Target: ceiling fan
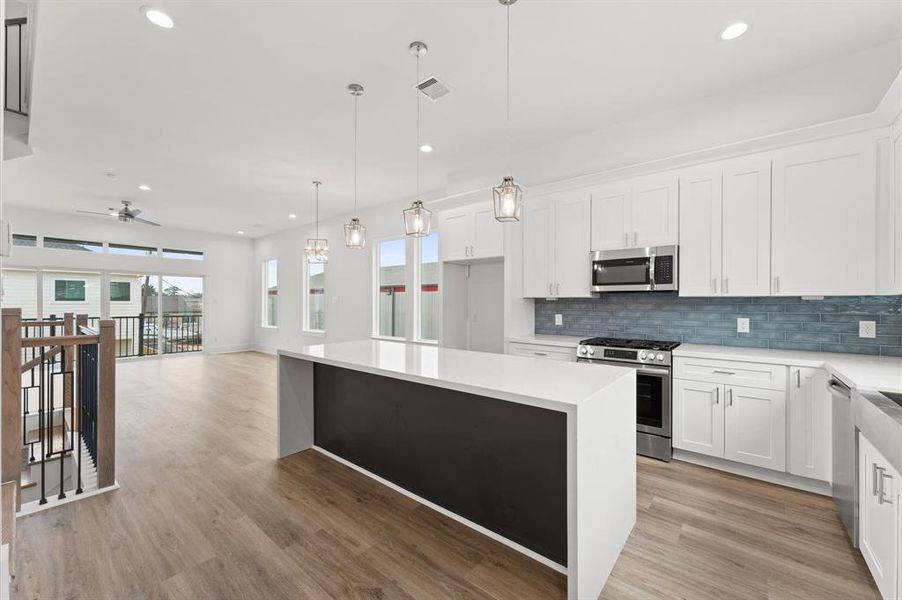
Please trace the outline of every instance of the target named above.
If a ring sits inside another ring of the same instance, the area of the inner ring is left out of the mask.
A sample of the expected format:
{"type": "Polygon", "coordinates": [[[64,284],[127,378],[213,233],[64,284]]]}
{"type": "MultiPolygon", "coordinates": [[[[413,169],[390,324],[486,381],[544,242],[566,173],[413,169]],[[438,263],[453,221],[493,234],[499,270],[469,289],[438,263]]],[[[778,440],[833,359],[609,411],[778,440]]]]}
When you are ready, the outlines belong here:
{"type": "Polygon", "coordinates": [[[131,209],[132,201],[126,200],[122,200],[123,207],[118,210],[115,208],[109,208],[107,212],[101,212],[81,210],[75,211],[84,214],[117,216],[119,221],[126,223],[136,222],[153,226],[160,226],[160,224],[138,217],[143,212],[139,209],[131,209]]]}

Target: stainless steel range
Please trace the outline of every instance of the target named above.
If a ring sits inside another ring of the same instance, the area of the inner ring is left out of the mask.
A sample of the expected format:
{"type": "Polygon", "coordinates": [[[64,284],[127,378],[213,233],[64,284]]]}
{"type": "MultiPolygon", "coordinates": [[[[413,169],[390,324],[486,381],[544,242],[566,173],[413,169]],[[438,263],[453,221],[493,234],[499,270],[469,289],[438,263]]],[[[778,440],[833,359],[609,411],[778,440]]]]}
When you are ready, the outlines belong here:
{"type": "Polygon", "coordinates": [[[577,349],[577,362],[633,367],[637,369],[637,453],[669,462],[672,456],[672,351],[680,342],[655,341],[597,337],[581,341],[577,349]]]}

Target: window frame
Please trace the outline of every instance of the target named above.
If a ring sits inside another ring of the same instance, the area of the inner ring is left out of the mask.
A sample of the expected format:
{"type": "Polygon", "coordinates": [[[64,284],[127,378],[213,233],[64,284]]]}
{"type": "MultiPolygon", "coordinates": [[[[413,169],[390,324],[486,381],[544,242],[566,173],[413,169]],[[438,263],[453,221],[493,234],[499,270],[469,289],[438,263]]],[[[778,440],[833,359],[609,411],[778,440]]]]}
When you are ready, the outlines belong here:
{"type": "Polygon", "coordinates": [[[417,237],[414,244],[414,271],[413,276],[414,280],[413,309],[413,318],[415,322],[413,331],[414,335],[412,341],[422,344],[431,345],[438,345],[441,334],[441,317],[442,313],[441,294],[442,265],[440,247],[440,233],[434,229],[429,236],[417,237]],[[421,312],[422,306],[422,244],[424,240],[432,235],[436,235],[437,255],[437,261],[438,295],[438,333],[436,339],[427,339],[422,336],[422,316],[421,312]]]}
{"type": "Polygon", "coordinates": [[[167,260],[181,260],[204,261],[204,252],[202,251],[187,250],[162,247],[159,254],[160,257],[167,260]]]}
{"type": "Polygon", "coordinates": [[[309,304],[310,296],[309,292],[310,272],[309,273],[311,263],[304,258],[302,262],[302,294],[301,309],[302,307],[301,327],[302,333],[323,336],[327,333],[325,326],[326,318],[325,314],[327,304],[325,294],[326,287],[325,283],[327,263],[314,263],[323,265],[323,296],[324,329],[316,329],[310,326],[310,321],[309,304]]]}
{"type": "Polygon", "coordinates": [[[39,247],[39,240],[37,235],[13,233],[11,240],[11,245],[18,247],[39,247]],[[16,243],[18,242],[33,242],[31,243],[16,243]]]}
{"type": "Polygon", "coordinates": [[[110,280],[109,283],[109,298],[110,302],[131,302],[131,281],[114,281],[110,280]],[[127,286],[128,293],[126,298],[123,299],[119,298],[114,298],[113,292],[113,288],[114,284],[119,285],[123,284],[127,286]]]}
{"type": "Polygon", "coordinates": [[[82,240],[67,238],[61,238],[53,236],[43,236],[41,246],[46,249],[59,250],[74,252],[80,252],[84,251],[92,253],[101,253],[105,252],[104,243],[86,240],[82,240]],[[48,246],[48,240],[51,244],[56,243],[67,243],[73,245],[82,245],[86,247],[80,249],[60,247],[52,245],[48,246]]]}
{"type": "Polygon", "coordinates": [[[159,256],[159,248],[154,248],[154,247],[110,242],[106,244],[106,249],[107,253],[117,256],[132,256],[146,258],[159,256]],[[135,253],[125,252],[120,252],[117,250],[126,250],[143,251],[143,253],[133,252],[135,253]]]}
{"type": "Polygon", "coordinates": [[[83,279],[73,279],[53,278],[53,304],[87,304],[87,280],[83,279]],[[60,282],[80,282],[82,285],[82,300],[61,299],[63,300],[57,299],[57,284],[60,282]]]}
{"type": "MultiPolygon", "coordinates": [[[[380,330],[381,323],[379,307],[380,293],[380,280],[379,276],[381,249],[381,245],[385,242],[400,240],[404,241],[405,254],[404,275],[404,284],[407,289],[410,277],[410,246],[408,236],[390,236],[377,239],[373,242],[372,285],[372,339],[392,341],[413,341],[412,332],[408,329],[403,336],[381,335],[380,330]]],[[[406,301],[406,305],[402,309],[403,313],[409,317],[411,302],[406,301]]]]}
{"type": "Polygon", "coordinates": [[[261,322],[261,326],[266,329],[278,329],[278,276],[279,266],[277,258],[267,258],[262,261],[261,280],[261,297],[262,301],[261,322]],[[268,265],[271,261],[275,263],[276,281],[276,305],[277,309],[273,325],[268,324],[268,265]]]}

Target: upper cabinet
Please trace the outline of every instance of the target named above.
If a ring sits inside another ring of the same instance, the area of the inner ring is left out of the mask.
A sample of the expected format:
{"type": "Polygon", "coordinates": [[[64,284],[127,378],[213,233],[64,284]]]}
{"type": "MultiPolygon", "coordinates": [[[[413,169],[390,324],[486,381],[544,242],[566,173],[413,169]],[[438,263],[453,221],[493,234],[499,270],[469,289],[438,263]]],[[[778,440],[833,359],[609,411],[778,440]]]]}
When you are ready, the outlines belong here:
{"type": "Polygon", "coordinates": [[[441,257],[443,261],[469,261],[474,259],[499,258],[503,256],[503,224],[494,219],[494,211],[491,203],[481,203],[459,208],[441,211],[439,215],[439,222],[441,257]]]}
{"type": "Polygon", "coordinates": [[[789,296],[808,295],[845,295],[874,294],[876,289],[876,141],[872,132],[783,149],[773,155],[772,240],[772,294],[789,296]]]}
{"type": "Polygon", "coordinates": [[[763,157],[718,163],[688,171],[680,175],[680,294],[686,296],[747,296],[766,295],[770,293],[771,174],[769,161],[763,157]]]}
{"type": "Polygon", "coordinates": [[[601,186],[592,191],[592,211],[591,250],[603,250],[676,244],[678,240],[679,213],[678,178],[670,173],[637,178],[623,182],[601,186]]]}
{"type": "Polygon", "coordinates": [[[524,203],[523,226],[524,297],[590,297],[590,261],[589,248],[590,198],[588,192],[580,190],[537,197],[532,197],[524,203]]]}

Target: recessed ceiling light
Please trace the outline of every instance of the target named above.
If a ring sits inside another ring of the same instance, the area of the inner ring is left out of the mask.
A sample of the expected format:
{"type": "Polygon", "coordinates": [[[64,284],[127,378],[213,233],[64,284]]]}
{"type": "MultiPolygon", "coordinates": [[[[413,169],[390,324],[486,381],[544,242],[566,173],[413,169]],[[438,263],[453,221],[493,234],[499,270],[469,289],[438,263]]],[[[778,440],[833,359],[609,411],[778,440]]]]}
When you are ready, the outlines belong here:
{"type": "Polygon", "coordinates": [[[151,189],[151,187],[145,184],[143,184],[138,186],[138,189],[144,191],[150,191],[151,189]]]}
{"type": "Polygon", "coordinates": [[[721,37],[724,40],[732,40],[737,38],[744,34],[748,30],[748,25],[743,22],[738,22],[730,25],[723,30],[721,37]]]}
{"type": "Polygon", "coordinates": [[[433,151],[433,146],[429,144],[422,144],[419,148],[420,152],[428,153],[433,151]]]}
{"type": "Polygon", "coordinates": [[[174,22],[170,16],[164,12],[158,9],[146,6],[145,6],[141,8],[141,10],[147,19],[152,23],[160,27],[168,29],[174,27],[174,22]]]}
{"type": "Polygon", "coordinates": [[[239,235],[243,235],[246,233],[242,230],[238,230],[236,233],[239,235]]]}
{"type": "Polygon", "coordinates": [[[287,216],[291,219],[293,219],[297,218],[297,215],[293,213],[292,213],[287,216]]]}

